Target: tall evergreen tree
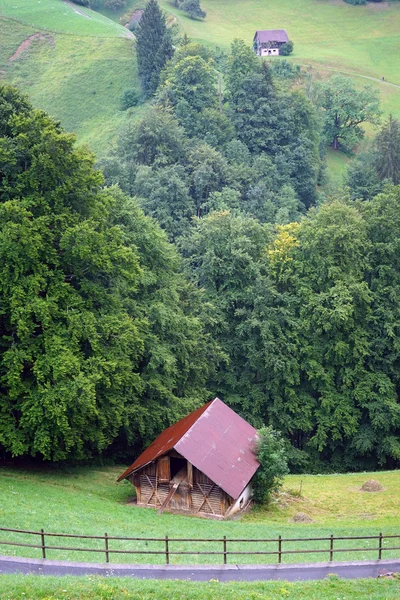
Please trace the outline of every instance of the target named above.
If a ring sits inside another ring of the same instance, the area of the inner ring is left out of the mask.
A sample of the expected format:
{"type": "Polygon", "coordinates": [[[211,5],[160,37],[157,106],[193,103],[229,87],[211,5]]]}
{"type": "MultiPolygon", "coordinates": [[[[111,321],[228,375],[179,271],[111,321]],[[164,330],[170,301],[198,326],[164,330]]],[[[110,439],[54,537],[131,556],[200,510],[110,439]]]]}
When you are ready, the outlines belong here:
{"type": "Polygon", "coordinates": [[[166,62],[173,56],[173,48],[170,34],[166,26],[165,16],[160,9],[156,0],[149,0],[141,19],[139,26],[136,32],[137,44],[136,48],[137,52],[138,71],[141,84],[144,92],[146,96],[151,96],[156,90],[158,86],[160,73],[166,62]]]}
{"type": "Polygon", "coordinates": [[[376,163],[376,168],[380,179],[389,179],[396,185],[400,184],[400,120],[394,119],[392,114],[384,125],[375,140],[377,150],[376,163]]]}

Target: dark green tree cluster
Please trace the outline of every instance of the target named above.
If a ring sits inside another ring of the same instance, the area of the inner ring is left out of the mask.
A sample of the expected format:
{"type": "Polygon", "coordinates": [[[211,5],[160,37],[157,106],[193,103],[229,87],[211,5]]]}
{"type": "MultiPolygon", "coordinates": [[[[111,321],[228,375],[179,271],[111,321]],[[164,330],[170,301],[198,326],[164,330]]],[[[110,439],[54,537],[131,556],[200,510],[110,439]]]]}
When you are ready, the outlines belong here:
{"type": "Polygon", "coordinates": [[[289,457],[293,469],[355,469],[394,465],[400,458],[399,352],[400,348],[398,326],[400,307],[397,281],[400,271],[398,264],[400,191],[399,187],[359,205],[336,201],[313,210],[302,222],[279,226],[274,234],[268,226],[228,213],[214,213],[199,221],[195,232],[183,247],[189,273],[217,310],[217,322],[213,329],[214,336],[229,357],[219,368],[214,381],[219,395],[257,427],[268,422],[291,442],[289,457]]]}
{"type": "Polygon", "coordinates": [[[361,153],[350,165],[347,174],[347,184],[349,187],[352,199],[371,199],[378,193],[384,189],[385,185],[389,184],[400,185],[400,121],[394,118],[391,114],[388,119],[384,124],[369,149],[361,153]]]}
{"type": "MultiPolygon", "coordinates": [[[[106,451],[116,455],[135,445],[139,449],[170,423],[189,412],[212,394],[220,397],[265,434],[265,454],[277,455],[277,467],[283,466],[281,433],[292,469],[360,469],[395,466],[400,459],[400,299],[400,128],[397,119],[389,118],[362,163],[369,168],[350,167],[347,194],[323,203],[317,191],[323,164],[321,157],[324,138],[349,146],[361,137],[360,124],[378,117],[376,101],[362,89],[363,106],[342,80],[316,86],[314,104],[299,88],[298,72],[282,66],[282,78],[240,41],[234,41],[229,57],[213,56],[208,49],[185,40],[173,56],[141,71],[146,93],[155,97],[141,120],[127,123],[114,151],[99,162],[105,177],[93,167],[93,156],[74,146],[74,139],[12,88],[0,89],[0,447],[13,455],[30,454],[56,459],[89,457],[106,451]]],[[[167,32],[156,2],[151,0],[141,33],[158,21],[158,33],[167,32]]],[[[139,60],[152,61],[155,53],[149,52],[139,60]]]]}
{"type": "Polygon", "coordinates": [[[177,254],[158,227],[146,217],[136,203],[116,188],[103,189],[103,177],[93,166],[93,157],[84,150],[75,149],[73,136],[66,133],[44,113],[34,110],[27,100],[11,87],[1,86],[0,94],[0,447],[13,455],[39,455],[47,459],[84,458],[101,453],[117,440],[118,448],[150,441],[158,431],[207,398],[204,384],[213,361],[214,345],[202,328],[206,321],[199,295],[181,276],[177,254]]]}
{"type": "Polygon", "coordinates": [[[175,0],[175,6],[186,12],[191,19],[204,19],[206,16],[206,12],[201,8],[200,4],[200,0],[175,0]]]}
{"type": "Polygon", "coordinates": [[[321,172],[320,143],[320,121],[316,110],[302,92],[289,89],[279,90],[273,80],[269,69],[242,41],[235,41],[229,58],[224,93],[220,75],[209,50],[197,44],[184,43],[161,73],[156,106],[150,109],[143,119],[125,130],[114,153],[101,163],[108,183],[119,183],[125,191],[138,198],[146,213],[156,218],[173,241],[189,232],[193,224],[193,217],[201,217],[213,211],[231,210],[264,222],[286,223],[295,220],[317,201],[316,185],[321,172]]]}

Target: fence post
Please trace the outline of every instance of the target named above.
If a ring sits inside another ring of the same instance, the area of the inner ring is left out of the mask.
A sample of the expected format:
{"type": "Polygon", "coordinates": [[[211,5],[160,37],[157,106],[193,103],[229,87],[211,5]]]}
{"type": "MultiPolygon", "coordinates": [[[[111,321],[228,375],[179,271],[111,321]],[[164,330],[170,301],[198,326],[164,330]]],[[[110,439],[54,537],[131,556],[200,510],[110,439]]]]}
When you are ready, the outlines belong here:
{"type": "Polygon", "coordinates": [[[333,548],[334,538],[333,534],[331,534],[330,539],[330,556],[329,561],[333,562],[333,548]]]}
{"type": "Polygon", "coordinates": [[[281,535],[279,535],[278,540],[278,563],[281,564],[282,560],[282,539],[281,535]]]}
{"type": "Polygon", "coordinates": [[[46,559],[46,553],[45,540],[45,536],[43,528],[41,530],[40,536],[41,534],[41,540],[42,554],[42,558],[45,559],[46,559]]]}
{"type": "Polygon", "coordinates": [[[227,545],[226,536],[223,536],[223,549],[224,561],[224,565],[228,564],[227,563],[227,545]]]}
{"type": "Polygon", "coordinates": [[[107,531],[104,535],[105,541],[105,549],[106,559],[106,563],[109,563],[109,551],[108,536],[107,531]]]}
{"type": "Polygon", "coordinates": [[[166,564],[169,564],[169,544],[168,535],[166,535],[165,538],[165,550],[166,560],[166,564]]]}
{"type": "Polygon", "coordinates": [[[379,548],[378,559],[381,560],[382,556],[382,537],[383,537],[381,532],[380,531],[379,538],[379,548]]]}

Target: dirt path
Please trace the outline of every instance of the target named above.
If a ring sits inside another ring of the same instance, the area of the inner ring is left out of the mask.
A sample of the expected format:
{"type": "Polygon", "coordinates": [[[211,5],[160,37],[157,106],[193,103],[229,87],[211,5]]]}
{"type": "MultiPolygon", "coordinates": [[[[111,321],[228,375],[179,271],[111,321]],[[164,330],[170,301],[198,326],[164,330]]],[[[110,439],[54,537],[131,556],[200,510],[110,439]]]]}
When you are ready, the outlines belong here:
{"type": "Polygon", "coordinates": [[[10,63],[16,60],[20,57],[22,53],[28,50],[32,43],[36,40],[48,40],[52,47],[56,46],[55,45],[55,41],[53,37],[48,34],[44,34],[37,32],[23,41],[19,46],[15,52],[9,59],[10,63]]]}
{"type": "MultiPolygon", "coordinates": [[[[316,65],[314,70],[320,70],[331,71],[342,74],[351,76],[358,77],[380,83],[380,84],[385,85],[399,89],[400,89],[400,84],[396,84],[386,80],[382,80],[382,79],[364,75],[356,72],[348,71],[331,67],[316,65]]],[[[302,67],[310,67],[310,65],[305,64],[301,64],[302,67]]],[[[314,69],[314,64],[313,67],[314,69]]]]}

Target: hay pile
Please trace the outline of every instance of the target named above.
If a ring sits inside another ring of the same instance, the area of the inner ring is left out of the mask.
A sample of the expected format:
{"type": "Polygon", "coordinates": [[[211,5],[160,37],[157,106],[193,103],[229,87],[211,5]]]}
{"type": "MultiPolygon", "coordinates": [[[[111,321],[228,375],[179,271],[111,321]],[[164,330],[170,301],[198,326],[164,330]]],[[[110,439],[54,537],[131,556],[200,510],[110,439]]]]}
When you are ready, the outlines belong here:
{"type": "Polygon", "coordinates": [[[376,480],[370,479],[363,484],[361,488],[361,491],[370,492],[378,492],[383,490],[384,489],[380,482],[376,480]]]}
{"type": "Polygon", "coordinates": [[[308,515],[306,513],[300,512],[294,515],[292,520],[294,521],[292,522],[304,522],[302,523],[314,522],[312,518],[308,515]]]}

